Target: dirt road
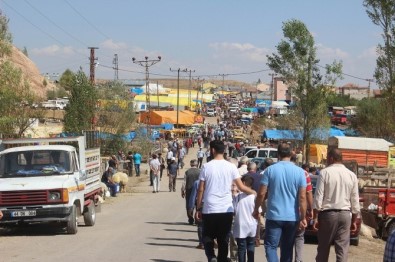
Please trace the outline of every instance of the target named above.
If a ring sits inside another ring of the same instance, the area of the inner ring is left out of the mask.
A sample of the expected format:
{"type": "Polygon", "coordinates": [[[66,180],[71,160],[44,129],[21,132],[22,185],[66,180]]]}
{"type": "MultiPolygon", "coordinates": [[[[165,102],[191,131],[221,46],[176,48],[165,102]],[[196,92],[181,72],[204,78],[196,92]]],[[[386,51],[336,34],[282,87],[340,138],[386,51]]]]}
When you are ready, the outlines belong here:
{"type": "MultiPolygon", "coordinates": [[[[106,200],[102,208],[102,212],[97,214],[97,221],[95,227],[84,227],[82,221],[77,235],[65,235],[58,227],[51,225],[32,226],[10,229],[0,229],[0,261],[102,261],[139,261],[175,262],[206,261],[204,251],[196,249],[197,241],[196,227],[187,224],[184,199],[181,198],[180,189],[183,177],[179,177],[177,181],[177,192],[168,192],[168,179],[165,175],[162,180],[160,193],[153,195],[147,174],[138,180],[133,177],[128,193],[119,194],[119,197],[106,200]]],[[[384,242],[380,240],[369,240],[362,238],[358,247],[351,246],[349,261],[370,262],[381,261],[384,247],[384,242]]],[[[305,261],[314,261],[316,250],[316,244],[305,244],[305,261]]],[[[256,261],[265,261],[263,246],[256,249],[256,261]]],[[[186,166],[182,171],[182,176],[189,164],[189,160],[196,155],[197,148],[191,150],[185,160],[186,166]]],[[[334,250],[332,250],[330,261],[335,261],[334,250]]],[[[142,168],[144,174],[145,164],[142,168]]]]}

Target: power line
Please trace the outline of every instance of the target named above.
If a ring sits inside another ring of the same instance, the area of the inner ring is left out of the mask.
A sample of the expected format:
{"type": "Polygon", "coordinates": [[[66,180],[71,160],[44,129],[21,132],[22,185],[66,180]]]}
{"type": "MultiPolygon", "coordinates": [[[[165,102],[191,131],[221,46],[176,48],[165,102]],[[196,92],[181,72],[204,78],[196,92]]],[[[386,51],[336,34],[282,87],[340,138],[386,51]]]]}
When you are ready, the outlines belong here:
{"type": "Polygon", "coordinates": [[[106,39],[110,39],[110,37],[109,37],[100,30],[93,24],[86,19],[79,11],[75,8],[66,0],[65,0],[66,4],[76,13],[87,23],[93,28],[100,34],[106,38],[106,39]]]}
{"type": "Polygon", "coordinates": [[[28,19],[14,8],[10,5],[4,1],[2,1],[3,3],[11,9],[17,14],[30,24],[41,32],[49,37],[58,43],[63,46],[67,46],[66,45],[56,38],[50,34],[46,32],[39,27],[37,26],[28,19]]]}
{"type": "Polygon", "coordinates": [[[53,25],[73,39],[85,46],[87,46],[87,44],[82,41],[65,30],[58,25],[52,20],[49,18],[39,10],[26,0],[24,2],[27,4],[43,17],[47,20],[53,25]]]}
{"type": "MultiPolygon", "coordinates": [[[[362,77],[355,76],[345,73],[342,72],[341,75],[347,76],[352,78],[365,81],[369,82],[370,85],[370,82],[377,83],[371,79],[362,78],[362,77]]],[[[326,67],[320,65],[316,65],[321,68],[326,69],[326,67]]]]}

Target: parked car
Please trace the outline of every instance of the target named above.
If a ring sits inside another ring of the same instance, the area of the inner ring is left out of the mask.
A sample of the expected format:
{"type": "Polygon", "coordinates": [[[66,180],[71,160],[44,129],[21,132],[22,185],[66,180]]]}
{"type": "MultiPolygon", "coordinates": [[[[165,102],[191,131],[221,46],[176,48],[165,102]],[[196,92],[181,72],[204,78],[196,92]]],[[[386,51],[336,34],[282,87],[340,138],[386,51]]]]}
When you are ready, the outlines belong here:
{"type": "Polygon", "coordinates": [[[207,110],[207,116],[211,116],[212,117],[216,116],[216,112],[215,109],[211,108],[210,108],[208,109],[207,110]]]}
{"type": "Polygon", "coordinates": [[[276,148],[259,148],[255,149],[252,149],[245,153],[245,157],[246,156],[251,160],[254,158],[269,158],[273,159],[273,162],[277,162],[278,160],[278,153],[276,148]]]}

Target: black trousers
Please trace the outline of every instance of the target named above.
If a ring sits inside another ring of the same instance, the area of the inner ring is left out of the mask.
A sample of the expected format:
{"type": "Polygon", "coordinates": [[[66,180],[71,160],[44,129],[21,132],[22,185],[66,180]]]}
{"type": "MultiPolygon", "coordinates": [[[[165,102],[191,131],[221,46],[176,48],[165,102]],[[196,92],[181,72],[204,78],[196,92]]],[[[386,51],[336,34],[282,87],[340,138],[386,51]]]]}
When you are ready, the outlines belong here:
{"type": "Polygon", "coordinates": [[[233,213],[215,213],[211,214],[202,214],[203,224],[203,241],[206,255],[209,260],[215,256],[214,247],[214,239],[217,239],[218,247],[218,254],[217,258],[218,262],[227,262],[228,249],[229,243],[229,237],[231,229],[233,217],[233,213]]]}
{"type": "Polygon", "coordinates": [[[203,158],[198,158],[198,162],[197,167],[200,168],[202,167],[203,158]]]}

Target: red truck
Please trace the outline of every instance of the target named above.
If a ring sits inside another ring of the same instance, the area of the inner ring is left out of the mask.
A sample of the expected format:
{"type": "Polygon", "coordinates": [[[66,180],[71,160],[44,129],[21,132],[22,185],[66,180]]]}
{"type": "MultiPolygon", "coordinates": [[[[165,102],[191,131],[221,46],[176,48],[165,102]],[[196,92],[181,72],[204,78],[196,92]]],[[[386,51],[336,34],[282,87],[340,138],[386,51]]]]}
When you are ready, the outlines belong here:
{"type": "Polygon", "coordinates": [[[347,115],[345,114],[336,114],[331,117],[331,123],[337,125],[346,125],[348,122],[347,115]]]}

